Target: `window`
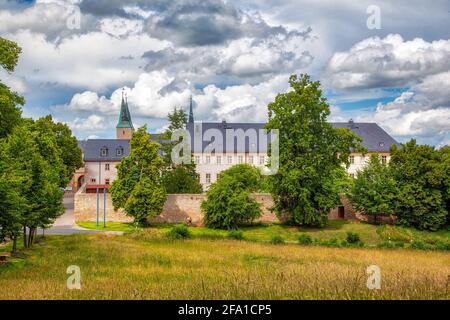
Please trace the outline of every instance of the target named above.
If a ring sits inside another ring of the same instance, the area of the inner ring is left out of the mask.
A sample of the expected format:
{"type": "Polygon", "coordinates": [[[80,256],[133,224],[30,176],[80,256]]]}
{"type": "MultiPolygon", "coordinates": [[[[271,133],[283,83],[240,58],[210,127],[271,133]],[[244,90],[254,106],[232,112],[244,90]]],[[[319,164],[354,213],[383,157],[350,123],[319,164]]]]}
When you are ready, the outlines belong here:
{"type": "Polygon", "coordinates": [[[105,179],[105,184],[108,185],[110,184],[110,179],[105,179]]]}
{"type": "Polygon", "coordinates": [[[253,156],[248,156],[248,160],[247,158],[249,164],[253,164],[253,156]]]}
{"type": "Polygon", "coordinates": [[[349,160],[350,164],[354,164],[355,163],[354,159],[355,161],[355,157],[351,155],[349,158],[349,160]]]}
{"type": "Polygon", "coordinates": [[[216,182],[219,178],[219,175],[221,174],[217,173],[216,176],[216,182]]]}
{"type": "Polygon", "coordinates": [[[233,156],[227,156],[227,162],[228,164],[232,164],[233,162],[233,156]]]}
{"type": "Polygon", "coordinates": [[[384,142],[379,142],[379,146],[382,147],[384,147],[384,142]]]}
{"type": "Polygon", "coordinates": [[[350,173],[349,175],[353,180],[355,178],[355,174],[354,173],[350,173]]]}
{"type": "Polygon", "coordinates": [[[101,148],[101,156],[104,157],[108,156],[108,149],[106,147],[102,147],[104,148],[101,148]]]}
{"type": "Polygon", "coordinates": [[[123,154],[123,148],[122,147],[118,147],[116,150],[116,156],[122,156],[123,154]]]}
{"type": "Polygon", "coordinates": [[[220,165],[222,163],[221,159],[222,160],[221,156],[217,156],[216,159],[216,163],[220,165]]]}
{"type": "Polygon", "coordinates": [[[206,156],[206,162],[205,160],[206,164],[210,164],[211,158],[210,156],[206,156]]]}
{"type": "Polygon", "coordinates": [[[210,184],[211,182],[211,174],[207,173],[206,172],[205,180],[207,184],[210,184]]]}
{"type": "Polygon", "coordinates": [[[382,157],[381,155],[381,162],[382,164],[386,164],[387,162],[387,156],[383,155],[382,157]]]}
{"type": "Polygon", "coordinates": [[[243,156],[241,155],[239,156],[238,157],[238,164],[242,164],[243,162],[243,156]]]}
{"type": "Polygon", "coordinates": [[[109,171],[110,169],[110,165],[111,164],[107,163],[105,165],[105,171],[109,171]]]}
{"type": "Polygon", "coordinates": [[[264,165],[265,163],[265,157],[264,156],[260,156],[259,159],[259,163],[260,165],[264,165]]]}
{"type": "Polygon", "coordinates": [[[95,178],[91,178],[91,183],[96,183],[96,179],[95,178]]]}
{"type": "Polygon", "coordinates": [[[194,159],[195,163],[196,164],[200,164],[200,156],[196,156],[194,157],[195,161],[194,159]]]}

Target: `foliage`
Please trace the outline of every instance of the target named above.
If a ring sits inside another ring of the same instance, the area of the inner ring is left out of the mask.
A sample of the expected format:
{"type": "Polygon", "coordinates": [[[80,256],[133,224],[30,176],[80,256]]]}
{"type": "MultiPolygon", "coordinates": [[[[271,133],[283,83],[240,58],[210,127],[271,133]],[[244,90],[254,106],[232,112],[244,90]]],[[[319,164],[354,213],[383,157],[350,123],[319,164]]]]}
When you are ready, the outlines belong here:
{"type": "Polygon", "coordinates": [[[130,143],[130,155],[123,158],[121,162],[117,165],[118,175],[111,188],[112,200],[115,209],[124,208],[126,214],[133,217],[136,223],[140,224],[145,222],[148,217],[154,217],[161,213],[166,199],[166,194],[161,182],[160,172],[163,162],[158,153],[158,144],[150,139],[150,135],[146,131],[146,126],[140,128],[134,133],[130,143]]]}
{"type": "Polygon", "coordinates": [[[308,245],[312,244],[313,243],[313,239],[312,238],[309,234],[303,233],[301,233],[298,238],[298,240],[299,244],[308,245]]]}
{"type": "Polygon", "coordinates": [[[181,165],[171,169],[165,170],[162,175],[162,183],[167,193],[172,194],[183,194],[181,193],[195,194],[202,193],[202,187],[199,181],[199,176],[196,172],[194,167],[190,166],[181,165]]]}
{"type": "Polygon", "coordinates": [[[394,200],[397,194],[397,185],[394,179],[391,168],[389,166],[382,164],[378,155],[372,155],[368,163],[363,169],[359,171],[357,177],[354,182],[348,197],[356,209],[363,212],[366,215],[373,216],[376,222],[378,216],[386,216],[394,213],[394,200]]]}
{"type": "Polygon", "coordinates": [[[240,225],[246,223],[250,223],[261,215],[260,205],[255,200],[250,197],[250,193],[255,186],[253,179],[245,180],[241,177],[252,177],[255,169],[250,166],[239,165],[237,169],[233,167],[221,173],[216,183],[212,184],[207,193],[207,199],[202,202],[201,206],[204,212],[204,221],[205,225],[212,228],[225,229],[235,229],[240,225]]]}
{"type": "MultiPolygon", "coordinates": [[[[24,105],[25,101],[18,93],[11,91],[9,87],[4,84],[0,81],[0,138],[6,137],[12,130],[16,126],[21,123],[21,112],[20,105],[24,105]]],[[[18,61],[19,56],[21,52],[21,48],[14,42],[0,37],[0,66],[4,68],[9,73],[13,72],[18,61]]]]}
{"type": "Polygon", "coordinates": [[[357,243],[361,241],[360,236],[358,233],[354,232],[347,232],[346,241],[351,244],[353,244],[357,243]]]}
{"type": "Polygon", "coordinates": [[[229,176],[238,183],[244,188],[249,191],[254,192],[258,191],[260,188],[262,176],[261,177],[260,171],[253,166],[249,164],[237,164],[225,170],[220,173],[219,178],[222,177],[229,176]]]}
{"type": "Polygon", "coordinates": [[[348,165],[348,159],[351,151],[364,151],[361,145],[361,139],[355,135],[348,129],[336,129],[326,121],[330,113],[330,108],[320,89],[320,82],[312,82],[307,74],[298,78],[294,74],[290,79],[291,91],[277,96],[274,102],[269,104],[269,119],[265,127],[267,129],[279,129],[279,169],[277,173],[269,177],[271,189],[275,205],[274,209],[279,216],[286,217],[293,223],[301,225],[323,226],[326,222],[329,211],[340,203],[339,195],[346,184],[343,179],[348,181],[344,165],[348,165]]]}
{"type": "Polygon", "coordinates": [[[183,224],[179,224],[175,226],[168,232],[168,237],[172,239],[187,239],[192,237],[191,233],[186,225],[183,224]]]}
{"type": "Polygon", "coordinates": [[[398,223],[407,226],[412,226],[420,229],[436,231],[445,225],[448,214],[448,188],[450,167],[450,153],[445,149],[442,151],[437,151],[434,147],[425,145],[418,145],[415,140],[411,140],[398,148],[394,146],[391,151],[391,156],[390,167],[392,168],[394,176],[398,186],[398,191],[395,200],[395,211],[398,218],[398,223]]]}
{"type": "Polygon", "coordinates": [[[228,234],[228,238],[236,240],[244,240],[245,238],[242,231],[238,230],[231,230],[228,234]]]}
{"type": "Polygon", "coordinates": [[[273,244],[277,245],[279,244],[283,244],[285,243],[285,239],[281,236],[280,235],[276,235],[274,236],[273,236],[270,242],[273,244]]]}

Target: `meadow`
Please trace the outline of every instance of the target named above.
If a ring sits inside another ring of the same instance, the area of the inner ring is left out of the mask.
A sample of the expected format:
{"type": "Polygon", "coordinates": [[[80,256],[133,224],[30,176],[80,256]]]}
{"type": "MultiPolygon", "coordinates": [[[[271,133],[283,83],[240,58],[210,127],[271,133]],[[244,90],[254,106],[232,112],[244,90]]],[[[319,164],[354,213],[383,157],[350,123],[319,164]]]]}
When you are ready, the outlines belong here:
{"type": "Polygon", "coordinates": [[[119,235],[109,235],[105,234],[39,237],[38,242],[32,249],[20,251],[8,265],[0,266],[0,299],[450,299],[450,253],[443,251],[427,251],[407,249],[339,248],[316,246],[303,246],[292,243],[277,245],[264,242],[223,239],[194,238],[189,240],[171,240],[159,228],[150,228],[119,235]],[[369,290],[366,285],[368,276],[365,271],[370,264],[381,267],[381,290],[369,290]],[[66,286],[68,275],[65,270],[71,265],[78,265],[81,271],[81,290],[69,290],[66,286]]]}

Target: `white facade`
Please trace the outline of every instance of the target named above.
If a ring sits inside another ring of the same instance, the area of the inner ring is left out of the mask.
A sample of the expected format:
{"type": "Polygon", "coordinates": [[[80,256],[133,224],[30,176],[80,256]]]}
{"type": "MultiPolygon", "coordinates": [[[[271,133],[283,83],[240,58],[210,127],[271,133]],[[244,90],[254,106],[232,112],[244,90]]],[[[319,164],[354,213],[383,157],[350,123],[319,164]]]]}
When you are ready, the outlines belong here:
{"type": "Polygon", "coordinates": [[[88,185],[97,184],[95,185],[111,184],[117,177],[117,170],[116,165],[120,162],[114,161],[85,161],[85,183],[88,185]]]}

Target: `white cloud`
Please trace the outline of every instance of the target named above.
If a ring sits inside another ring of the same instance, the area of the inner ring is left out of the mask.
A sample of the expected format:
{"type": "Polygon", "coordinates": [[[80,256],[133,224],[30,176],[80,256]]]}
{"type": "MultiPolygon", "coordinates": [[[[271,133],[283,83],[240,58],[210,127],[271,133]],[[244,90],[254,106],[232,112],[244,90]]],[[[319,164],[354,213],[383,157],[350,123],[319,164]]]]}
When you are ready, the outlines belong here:
{"type": "MultiPolygon", "coordinates": [[[[187,107],[191,93],[195,104],[195,118],[205,120],[220,120],[248,122],[264,121],[267,116],[267,104],[274,99],[277,93],[286,91],[288,87],[288,75],[281,75],[256,85],[241,85],[229,86],[222,89],[214,85],[209,85],[200,90],[193,89],[186,83],[185,89],[179,90],[170,88],[176,79],[170,76],[164,71],[155,71],[141,74],[132,88],[125,87],[125,90],[132,115],[143,117],[165,118],[170,111],[176,106],[187,107]]],[[[99,97],[97,93],[89,91],[75,94],[67,108],[71,111],[88,111],[106,114],[118,114],[120,107],[122,88],[117,88],[109,99],[104,96],[99,97]]]]}
{"type": "Polygon", "coordinates": [[[391,34],[384,38],[372,37],[357,43],[347,51],[335,53],[328,63],[327,69],[330,85],[334,88],[353,88],[394,87],[407,86],[416,83],[427,76],[439,73],[450,68],[450,39],[428,42],[420,38],[416,38],[410,41],[405,41],[399,34],[391,34]]]}
{"type": "Polygon", "coordinates": [[[86,118],[76,118],[72,121],[68,123],[69,127],[73,130],[75,131],[92,132],[102,130],[108,127],[108,124],[104,117],[94,114],[93,114],[86,118]]]}

